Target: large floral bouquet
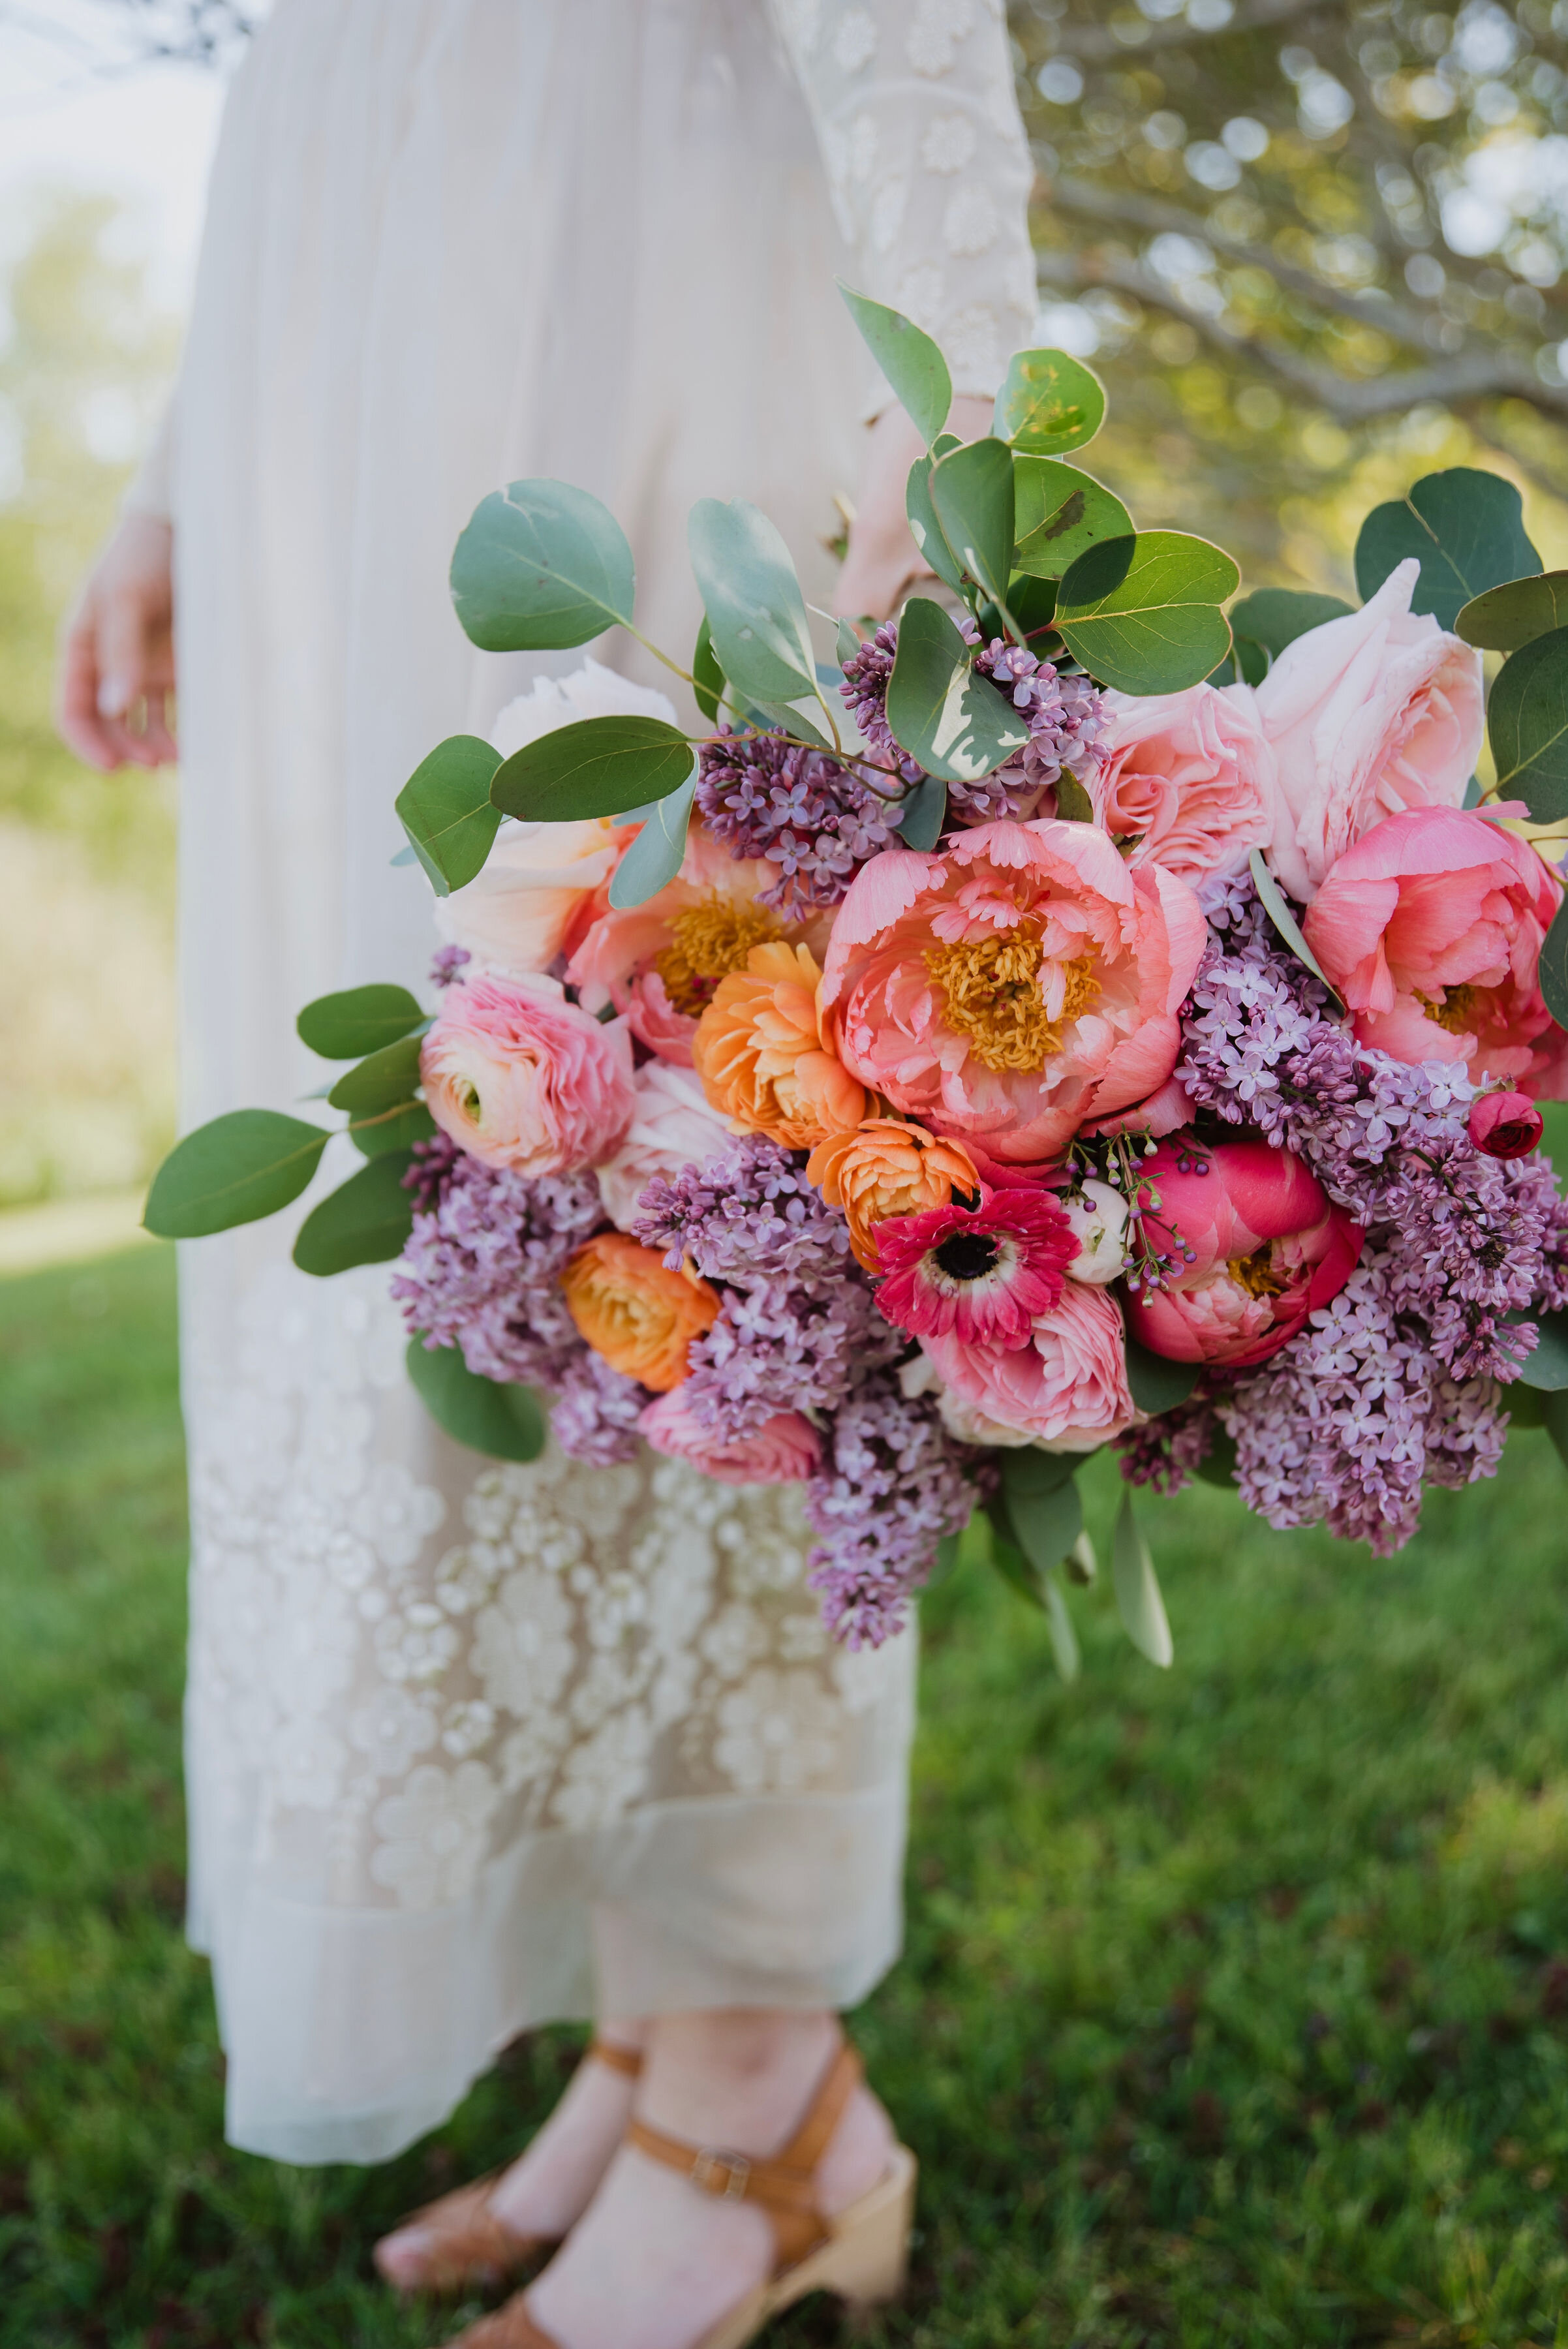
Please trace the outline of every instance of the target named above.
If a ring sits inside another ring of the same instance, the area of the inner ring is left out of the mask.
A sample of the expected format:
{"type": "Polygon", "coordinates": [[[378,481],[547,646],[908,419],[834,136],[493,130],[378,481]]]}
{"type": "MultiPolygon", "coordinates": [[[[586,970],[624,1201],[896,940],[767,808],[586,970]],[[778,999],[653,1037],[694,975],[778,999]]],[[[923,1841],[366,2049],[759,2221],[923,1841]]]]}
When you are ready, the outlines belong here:
{"type": "MultiPolygon", "coordinates": [[[[306,1007],[301,1037],[348,1070],[327,1092],[367,1163],[304,1218],[295,1259],[317,1274],[394,1257],[415,1381],[441,1424],[485,1452],[526,1459],[545,1436],[587,1461],[623,1460],[644,1442],[731,1483],[799,1482],[827,1619],[852,1643],[887,1637],[945,1547],[978,1547],[1044,1604],[1071,1653],[1058,1572],[1092,1572],[1074,1472],[1109,1444],[1127,1481],[1114,1562],[1123,1619],[1147,1653],[1168,1661],[1169,1634],[1130,1488],[1229,1479],[1272,1526],[1323,1522],[1386,1553],[1410,1537],[1426,1482],[1458,1486],[1495,1472],[1511,1414],[1568,1434],[1568,1213],[1536,1144],[1568,1074],[1568,932],[1559,916],[1568,774],[1562,750],[1568,638],[1508,483],[1469,471],[1435,474],[1367,519],[1355,554],[1362,605],[1270,589],[1235,604],[1236,566],[1206,541],[1135,527],[1110,491],[1067,461],[1104,416],[1100,386],[1063,353],[1019,354],[982,442],[945,436],[950,379],[940,352],[899,315],[848,296],[868,342],[929,447],[909,478],[910,523],[947,598],[919,596],[867,636],[839,624],[836,666],[818,663],[789,554],[756,509],[702,502],[690,530],[706,623],[684,677],[709,730],[693,740],[667,699],[589,662],[431,752],[397,801],[410,844],[437,890],[433,1013],[400,987],[362,987],[306,1007]],[[1474,779],[1487,723],[1480,646],[1510,650],[1490,693],[1491,789],[1474,779]]],[[[566,484],[525,481],[483,501],[456,548],[456,610],[478,646],[556,651],[634,625],[631,552],[606,509],[566,484]]],[[[149,1227],[187,1237],[276,1211],[306,1187],[331,1137],[317,1123],[246,1110],[186,1137],[153,1185],[149,1227]]]]}

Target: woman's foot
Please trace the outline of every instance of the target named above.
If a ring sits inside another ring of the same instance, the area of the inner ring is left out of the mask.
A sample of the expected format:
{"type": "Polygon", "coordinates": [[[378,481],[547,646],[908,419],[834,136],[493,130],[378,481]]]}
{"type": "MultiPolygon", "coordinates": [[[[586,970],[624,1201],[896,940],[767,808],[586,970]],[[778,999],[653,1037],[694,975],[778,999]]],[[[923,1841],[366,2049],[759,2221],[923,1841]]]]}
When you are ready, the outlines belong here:
{"type": "Polygon", "coordinates": [[[532,2253],[563,2240],[587,2209],[627,2129],[645,2025],[618,2023],[600,2033],[592,2054],[580,2063],[553,2112],[520,2158],[491,2182],[442,2198],[383,2238],[375,2247],[374,2261],[383,2278],[400,2292],[445,2291],[471,2282],[501,2282],[532,2253]]]}
{"type": "MultiPolygon", "coordinates": [[[[772,2273],[775,2261],[775,2233],[763,2209],[750,2201],[722,2199],[629,2146],[618,2151],[584,2218],[527,2295],[527,2311],[562,2349],[691,2349],[772,2273]]],[[[664,2018],[650,2026],[647,2062],[636,2101],[638,2116],[652,2128],[691,2144],[765,2159],[788,2145],[812,2103],[838,2044],[838,2026],[832,2015],[737,2010],[664,2018]]],[[[860,2085],[850,2098],[816,2171],[817,2207],[827,2217],[846,2209],[886,2176],[897,2138],[877,2097],[860,2085]]],[[[487,2327],[482,2323],[471,2338],[482,2349],[487,2327]]]]}

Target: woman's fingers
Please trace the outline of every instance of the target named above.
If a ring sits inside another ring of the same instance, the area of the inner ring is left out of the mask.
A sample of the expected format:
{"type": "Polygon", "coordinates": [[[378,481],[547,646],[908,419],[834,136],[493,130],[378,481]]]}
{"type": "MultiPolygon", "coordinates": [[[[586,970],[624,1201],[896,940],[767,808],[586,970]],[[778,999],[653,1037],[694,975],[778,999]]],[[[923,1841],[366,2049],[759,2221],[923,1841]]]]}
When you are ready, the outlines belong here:
{"type": "Polygon", "coordinates": [[[122,762],[122,753],[100,714],[97,626],[89,598],[79,605],[61,641],[55,713],[57,732],[77,756],[100,771],[111,771],[122,762]]]}
{"type": "Polygon", "coordinates": [[[171,717],[173,693],[171,533],[168,524],[149,515],[125,516],[97,564],[62,637],[56,709],[57,730],[74,752],[102,772],[128,764],[152,768],[176,756],[171,717]]]}

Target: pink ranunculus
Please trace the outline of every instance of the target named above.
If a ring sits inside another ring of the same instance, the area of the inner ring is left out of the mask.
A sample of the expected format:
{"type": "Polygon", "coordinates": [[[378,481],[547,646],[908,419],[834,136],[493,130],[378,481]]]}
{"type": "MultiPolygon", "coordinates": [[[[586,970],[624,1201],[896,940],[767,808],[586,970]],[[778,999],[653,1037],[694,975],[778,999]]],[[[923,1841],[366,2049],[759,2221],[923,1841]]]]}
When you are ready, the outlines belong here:
{"type": "Polygon", "coordinates": [[[1554,1097],[1563,1081],[1566,1038],[1552,1021],[1540,991],[1538,970],[1542,942],[1562,900],[1563,885],[1524,840],[1475,811],[1423,807],[1391,816],[1343,854],[1325,880],[1303,925],[1306,940],[1352,1012],[1356,1040],[1410,1064],[1439,1060],[1463,1063],[1472,1080],[1509,1078],[1532,1097],[1554,1097]]]}
{"type": "Polygon", "coordinates": [[[879,1309],[888,1321],[919,1338],[952,1332],[966,1343],[994,1341],[1008,1348],[1029,1345],[1033,1323],[1059,1299],[1068,1267],[1078,1252],[1079,1239],[1067,1215],[1048,1192],[1009,1188],[991,1192],[971,1207],[957,1201],[935,1209],[885,1218],[877,1227],[879,1309]]]}
{"type": "Polygon", "coordinates": [[[530,1175],[552,1175],[593,1166],[618,1146],[631,1123],[635,1106],[630,1041],[622,1022],[602,1023],[566,1000],[559,985],[543,978],[508,979],[486,975],[447,988],[440,1015],[422,1042],[420,1073],[431,1115],[458,1145],[488,1165],[530,1175]]]}
{"type": "Polygon", "coordinates": [[[1055,1307],[1035,1320],[1030,1344],[1017,1350],[994,1342],[968,1344],[952,1333],[920,1340],[921,1346],[947,1387],[988,1420],[1018,1431],[1050,1450],[1088,1453],[1121,1433],[1138,1417],[1127,1382],[1123,1321],[1116,1302],[1105,1288],[1067,1282],[1055,1307]]]}
{"type": "Polygon", "coordinates": [[[1484,1154],[1502,1160],[1526,1156],[1540,1144],[1544,1128],[1543,1119],[1532,1102],[1523,1093],[1506,1090],[1480,1095],[1470,1105],[1468,1121],[1469,1138],[1484,1154]]]}
{"type": "Polygon", "coordinates": [[[1286,647],[1256,692],[1257,709],[1278,761],[1277,822],[1267,860],[1279,882],[1299,903],[1309,904],[1336,861],[1371,829],[1405,808],[1460,806],[1485,730],[1481,654],[1408,607],[1420,566],[1412,557],[1396,568],[1364,608],[1311,629],[1286,647]]]}
{"type": "Polygon", "coordinates": [[[636,1102],[633,1122],[614,1154],[598,1164],[597,1174],[606,1212],[619,1230],[629,1231],[635,1222],[639,1195],[655,1175],[672,1176],[687,1164],[704,1164],[733,1146],[734,1137],[727,1122],[709,1107],[700,1081],[687,1070],[653,1061],[638,1071],[634,1081],[636,1102]]]}
{"type": "Polygon", "coordinates": [[[1251,847],[1268,845],[1276,824],[1276,761],[1250,687],[1242,683],[1221,688],[1200,683],[1178,693],[1137,698],[1112,691],[1105,697],[1108,723],[1102,745],[1107,755],[1088,786],[1096,818],[1115,841],[1134,843],[1127,852],[1130,864],[1155,863],[1191,882],[1209,873],[1235,874],[1245,868],[1251,847]]]}
{"type": "Polygon", "coordinates": [[[1346,1212],[1333,1205],[1307,1166],[1291,1153],[1260,1141],[1201,1146],[1189,1135],[1167,1144],[1142,1164],[1145,1240],[1172,1268],[1167,1285],[1133,1294],[1127,1308],[1129,1330],[1149,1350],[1177,1361],[1222,1363],[1233,1369],[1262,1361],[1295,1336],[1311,1312],[1328,1303],[1345,1284],[1361,1254],[1363,1232],[1346,1212]]]}
{"type": "Polygon", "coordinates": [[[815,1474],[821,1463],[821,1440],[810,1422],[798,1413],[777,1413],[751,1435],[725,1443],[695,1417],[678,1386],[643,1409],[637,1424],[653,1449],[684,1461],[722,1484],[742,1485],[799,1482],[815,1474]]]}
{"type": "Polygon", "coordinates": [[[941,854],[888,850],[862,866],[836,916],[819,999],[824,1027],[850,1071],[938,1133],[979,1143],[995,1158],[1019,1164],[1057,1154],[1085,1121],[1144,1100],[1170,1076],[1180,1044],[1177,1014],[1203,952],[1207,930],[1189,886],[1157,864],[1129,871],[1106,834],[1082,823],[1038,820],[991,823],[960,833],[941,854]]]}

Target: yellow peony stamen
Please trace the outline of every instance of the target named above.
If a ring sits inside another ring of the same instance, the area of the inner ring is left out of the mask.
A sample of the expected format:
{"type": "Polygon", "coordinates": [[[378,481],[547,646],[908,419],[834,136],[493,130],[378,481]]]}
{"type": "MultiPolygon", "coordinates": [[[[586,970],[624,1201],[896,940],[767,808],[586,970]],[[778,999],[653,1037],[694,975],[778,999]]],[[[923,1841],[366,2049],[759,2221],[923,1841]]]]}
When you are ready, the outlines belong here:
{"type": "Polygon", "coordinates": [[[1272,1268],[1270,1245],[1266,1244],[1252,1254],[1228,1259],[1227,1268],[1231,1277],[1254,1298],[1270,1298],[1281,1294],[1288,1285],[1286,1278],[1272,1268]]]}
{"type": "Polygon", "coordinates": [[[675,915],[671,923],[673,941],[656,957],[654,965],[672,1008],[686,1016],[698,1017],[711,1000],[718,982],[733,971],[744,970],[752,947],[784,938],[784,930],[768,911],[752,904],[739,904],[714,892],[699,905],[675,915]]]}
{"type": "Polygon", "coordinates": [[[1444,990],[1438,999],[1417,996],[1428,1017],[1449,1033],[1469,1034],[1476,1012],[1478,989],[1469,985],[1459,985],[1444,990]]]}
{"type": "Polygon", "coordinates": [[[947,1024],[970,1038],[972,1054],[992,1072],[1036,1072],[1061,1049],[1061,1030],[1087,1008],[1101,990],[1091,956],[1079,957],[1062,965],[1065,993],[1057,1022],[1048,1017],[1039,984],[1042,947],[1038,932],[1020,929],[926,950],[923,958],[927,970],[944,996],[947,1024]]]}

